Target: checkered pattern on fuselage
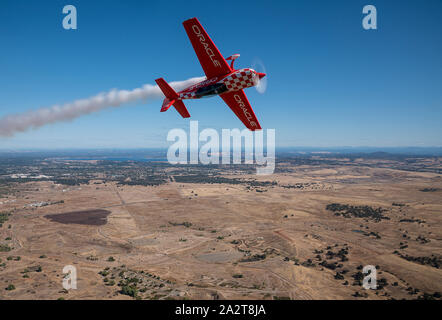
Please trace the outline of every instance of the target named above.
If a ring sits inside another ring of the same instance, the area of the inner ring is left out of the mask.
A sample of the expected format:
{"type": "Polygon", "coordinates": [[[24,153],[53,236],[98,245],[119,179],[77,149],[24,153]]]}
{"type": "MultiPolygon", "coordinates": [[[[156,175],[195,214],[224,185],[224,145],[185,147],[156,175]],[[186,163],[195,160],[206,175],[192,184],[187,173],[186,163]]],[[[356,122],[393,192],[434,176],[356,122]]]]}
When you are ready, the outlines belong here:
{"type": "Polygon", "coordinates": [[[221,81],[227,86],[228,91],[237,91],[246,88],[251,87],[255,85],[254,80],[255,75],[253,71],[249,69],[241,69],[225,78],[221,81]]]}
{"type": "MultiPolygon", "coordinates": [[[[216,83],[224,83],[226,86],[228,91],[237,91],[246,88],[251,87],[255,85],[254,78],[257,77],[253,70],[247,68],[238,70],[216,83]]],[[[183,92],[179,93],[179,99],[183,100],[186,99],[192,99],[201,98],[196,96],[196,91],[201,88],[195,88],[194,91],[187,92],[183,92]]]]}
{"type": "Polygon", "coordinates": [[[195,99],[196,95],[195,92],[187,92],[183,93],[180,93],[180,94],[179,98],[182,99],[195,99]]]}

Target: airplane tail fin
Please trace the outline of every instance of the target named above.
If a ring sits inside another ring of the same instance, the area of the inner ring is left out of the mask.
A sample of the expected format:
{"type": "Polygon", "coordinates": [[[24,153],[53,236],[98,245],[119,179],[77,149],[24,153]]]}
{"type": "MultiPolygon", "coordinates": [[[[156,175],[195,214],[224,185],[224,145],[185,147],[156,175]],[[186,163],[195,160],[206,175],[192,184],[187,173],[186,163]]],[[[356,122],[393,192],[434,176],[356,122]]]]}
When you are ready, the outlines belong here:
{"type": "Polygon", "coordinates": [[[179,96],[174,90],[163,78],[160,78],[155,80],[158,85],[164,94],[166,98],[164,99],[162,107],[160,111],[160,112],[164,112],[168,110],[169,109],[172,104],[175,108],[183,118],[187,118],[191,117],[187,109],[182,101],[178,99],[179,96]]]}

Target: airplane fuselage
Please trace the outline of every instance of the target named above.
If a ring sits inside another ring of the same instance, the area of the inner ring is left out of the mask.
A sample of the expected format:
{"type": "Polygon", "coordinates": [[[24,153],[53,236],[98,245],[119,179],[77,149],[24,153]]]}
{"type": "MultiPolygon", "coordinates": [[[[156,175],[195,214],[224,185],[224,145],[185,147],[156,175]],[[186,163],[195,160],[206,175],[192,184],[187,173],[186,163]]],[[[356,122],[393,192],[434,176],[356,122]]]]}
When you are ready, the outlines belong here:
{"type": "Polygon", "coordinates": [[[195,84],[179,92],[178,93],[180,100],[189,99],[198,99],[222,94],[222,93],[241,90],[247,88],[252,87],[258,84],[260,78],[260,74],[254,70],[249,68],[242,69],[239,69],[220,77],[214,77],[195,84]]]}

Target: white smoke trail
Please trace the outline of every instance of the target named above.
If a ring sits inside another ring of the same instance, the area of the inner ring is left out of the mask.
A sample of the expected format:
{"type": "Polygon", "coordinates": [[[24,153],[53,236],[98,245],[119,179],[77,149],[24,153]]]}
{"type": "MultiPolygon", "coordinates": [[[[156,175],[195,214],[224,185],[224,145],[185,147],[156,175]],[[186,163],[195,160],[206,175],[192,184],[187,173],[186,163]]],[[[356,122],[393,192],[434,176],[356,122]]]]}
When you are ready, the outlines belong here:
{"type": "MultiPolygon", "coordinates": [[[[68,121],[78,117],[112,107],[117,107],[127,103],[142,100],[147,100],[164,97],[159,87],[155,85],[146,84],[141,87],[131,90],[113,90],[85,99],[78,100],[61,105],[53,105],[55,106],[5,116],[0,119],[0,137],[12,136],[16,133],[38,128],[47,124],[64,121],[68,121]]],[[[182,81],[171,82],[170,84],[177,92],[185,88],[201,81],[206,77],[198,77],[182,81]]]]}

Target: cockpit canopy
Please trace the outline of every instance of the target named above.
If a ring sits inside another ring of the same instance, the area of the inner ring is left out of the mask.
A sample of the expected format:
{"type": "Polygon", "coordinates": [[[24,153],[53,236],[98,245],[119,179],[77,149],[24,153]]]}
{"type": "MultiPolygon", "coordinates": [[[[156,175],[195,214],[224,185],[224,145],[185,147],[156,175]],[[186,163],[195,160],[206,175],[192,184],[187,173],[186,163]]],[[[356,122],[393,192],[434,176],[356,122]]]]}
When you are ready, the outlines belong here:
{"type": "Polygon", "coordinates": [[[216,95],[218,95],[227,91],[227,86],[223,83],[218,83],[210,85],[201,88],[196,91],[195,94],[197,98],[208,97],[216,95]]]}

